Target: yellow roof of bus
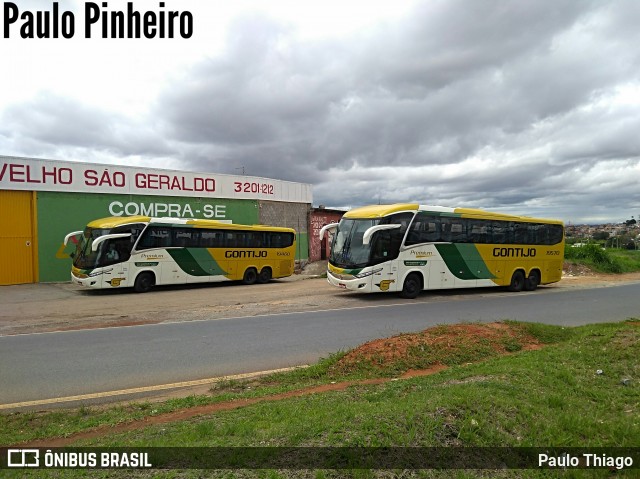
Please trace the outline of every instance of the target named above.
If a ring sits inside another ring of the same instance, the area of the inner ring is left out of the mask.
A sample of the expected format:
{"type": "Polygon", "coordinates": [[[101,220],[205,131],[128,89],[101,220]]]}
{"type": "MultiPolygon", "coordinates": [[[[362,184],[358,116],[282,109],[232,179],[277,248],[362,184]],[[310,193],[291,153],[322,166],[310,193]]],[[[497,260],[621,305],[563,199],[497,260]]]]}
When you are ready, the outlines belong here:
{"type": "Polygon", "coordinates": [[[539,223],[564,224],[561,220],[544,218],[539,218],[526,216],[505,214],[470,208],[454,208],[454,214],[459,214],[464,218],[478,218],[485,219],[506,220],[539,223]]]}
{"type": "Polygon", "coordinates": [[[184,225],[199,228],[222,228],[230,230],[250,230],[284,232],[291,232],[295,233],[295,230],[291,228],[270,226],[266,225],[245,225],[229,223],[214,220],[198,219],[170,218],[157,218],[146,216],[121,216],[117,217],[109,217],[93,220],[87,226],[91,228],[100,228],[109,229],[129,224],[138,223],[144,223],[161,224],[173,226],[177,226],[184,225]]]}
{"type": "Polygon", "coordinates": [[[391,205],[375,205],[365,206],[353,209],[345,213],[344,217],[349,218],[380,218],[395,213],[405,211],[414,211],[418,210],[418,204],[393,204],[391,205]]]}
{"type": "MultiPolygon", "coordinates": [[[[469,218],[475,218],[532,222],[543,223],[551,223],[562,224],[562,220],[536,218],[524,216],[520,216],[491,212],[479,209],[465,208],[446,208],[433,206],[433,212],[439,214],[448,214],[469,218]]],[[[409,211],[416,211],[418,210],[427,212],[431,211],[429,206],[421,205],[414,203],[398,203],[400,204],[382,205],[373,205],[365,206],[353,209],[345,213],[344,217],[349,218],[360,218],[364,219],[381,218],[395,213],[409,211]]]]}
{"type": "Polygon", "coordinates": [[[116,217],[109,217],[97,219],[92,221],[88,223],[87,227],[94,228],[106,229],[113,228],[124,225],[128,224],[137,223],[147,223],[151,221],[151,217],[145,216],[120,216],[116,217]]]}

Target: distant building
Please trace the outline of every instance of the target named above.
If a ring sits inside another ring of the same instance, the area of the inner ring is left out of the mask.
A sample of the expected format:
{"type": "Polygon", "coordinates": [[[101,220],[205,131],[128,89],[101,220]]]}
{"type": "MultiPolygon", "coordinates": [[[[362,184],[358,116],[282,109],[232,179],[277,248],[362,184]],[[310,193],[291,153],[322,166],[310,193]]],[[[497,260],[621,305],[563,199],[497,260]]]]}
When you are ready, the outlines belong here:
{"type": "Polygon", "coordinates": [[[310,213],[309,223],[310,227],[309,254],[309,261],[312,262],[327,259],[330,251],[330,243],[327,234],[322,241],[319,238],[319,233],[322,227],[328,224],[339,222],[342,217],[346,212],[341,210],[333,209],[328,209],[321,205],[317,208],[313,208],[310,213]]]}

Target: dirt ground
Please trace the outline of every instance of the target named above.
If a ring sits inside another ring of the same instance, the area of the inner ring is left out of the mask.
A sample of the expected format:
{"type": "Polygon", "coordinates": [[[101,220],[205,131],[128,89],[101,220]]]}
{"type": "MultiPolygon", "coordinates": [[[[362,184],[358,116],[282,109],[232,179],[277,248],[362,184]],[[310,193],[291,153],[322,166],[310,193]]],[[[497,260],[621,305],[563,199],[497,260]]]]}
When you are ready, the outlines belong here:
{"type": "MultiPolygon", "coordinates": [[[[517,337],[523,350],[541,349],[542,345],[534,337],[522,332],[515,326],[499,323],[490,323],[483,325],[475,325],[465,324],[431,328],[419,333],[406,334],[369,342],[350,352],[336,365],[336,369],[345,372],[362,361],[383,357],[386,364],[401,361],[408,356],[407,349],[420,343],[428,348],[435,348],[437,343],[446,343],[444,348],[455,352],[456,348],[453,343],[467,344],[483,340],[493,347],[497,355],[511,354],[505,349],[504,337],[517,337]]],[[[149,426],[187,420],[195,417],[249,406],[257,403],[279,401],[290,398],[334,391],[341,391],[355,385],[372,385],[434,374],[448,368],[444,364],[436,363],[425,369],[410,369],[396,377],[385,377],[348,381],[335,381],[325,384],[262,397],[239,399],[192,407],[181,408],[175,411],[115,425],[103,426],[63,437],[57,437],[34,441],[19,446],[22,447],[60,447],[69,446],[79,440],[92,439],[114,434],[138,430],[149,426]]],[[[200,390],[180,390],[154,399],[158,400],[190,394],[209,394],[212,390],[200,388],[200,390]]]]}
{"type": "MultiPolygon", "coordinates": [[[[281,313],[361,307],[405,301],[394,294],[362,295],[333,288],[321,275],[327,267],[322,263],[313,263],[300,274],[261,285],[246,286],[235,283],[161,287],[145,294],[137,294],[129,290],[87,290],[70,283],[51,283],[5,286],[0,286],[0,335],[8,335],[171,322],[220,319],[281,313]]],[[[567,266],[562,281],[541,288],[559,289],[609,286],[617,283],[640,281],[640,273],[613,275],[596,274],[585,268],[567,266]]],[[[477,290],[449,290],[422,293],[415,301],[442,301],[464,297],[470,294],[478,294],[477,290]]],[[[495,294],[513,294],[496,291],[495,294]]]]}

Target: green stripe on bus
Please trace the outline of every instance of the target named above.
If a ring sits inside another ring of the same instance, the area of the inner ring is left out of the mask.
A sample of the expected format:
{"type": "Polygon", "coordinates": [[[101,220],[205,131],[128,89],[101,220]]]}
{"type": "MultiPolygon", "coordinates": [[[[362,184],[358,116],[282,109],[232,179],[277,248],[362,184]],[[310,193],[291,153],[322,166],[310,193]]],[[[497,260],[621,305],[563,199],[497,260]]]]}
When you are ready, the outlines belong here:
{"type": "Polygon", "coordinates": [[[167,251],[185,273],[194,276],[228,275],[218,264],[206,249],[193,248],[167,249],[167,251]]]}
{"type": "Polygon", "coordinates": [[[491,279],[495,277],[489,270],[474,244],[458,243],[460,244],[435,244],[437,249],[451,273],[458,278],[463,280],[484,279],[491,279]]]}

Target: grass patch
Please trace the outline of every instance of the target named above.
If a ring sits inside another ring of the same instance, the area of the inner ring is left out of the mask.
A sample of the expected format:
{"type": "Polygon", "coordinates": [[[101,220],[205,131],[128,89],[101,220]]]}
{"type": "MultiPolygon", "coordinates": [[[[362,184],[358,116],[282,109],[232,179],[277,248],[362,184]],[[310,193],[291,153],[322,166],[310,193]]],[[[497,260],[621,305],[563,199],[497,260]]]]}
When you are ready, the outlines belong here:
{"type": "Polygon", "coordinates": [[[574,248],[569,245],[565,246],[565,260],[575,264],[582,264],[597,272],[604,273],[613,273],[615,274],[636,272],[640,271],[640,250],[612,249],[602,249],[601,245],[593,244],[588,244],[581,247],[574,248]]]}
{"type": "Polygon", "coordinates": [[[573,247],[566,244],[565,251],[565,260],[578,264],[583,264],[596,271],[606,273],[623,273],[623,266],[618,256],[613,256],[609,250],[603,249],[600,245],[594,244],[588,244],[581,247],[573,247]]]}
{"type": "Polygon", "coordinates": [[[620,266],[623,272],[635,272],[640,271],[640,250],[612,249],[606,251],[608,251],[613,260],[617,262],[620,266]]]}
{"type": "MultiPolygon", "coordinates": [[[[408,355],[385,359],[393,366],[382,363],[376,355],[367,367],[341,370],[341,365],[349,364],[350,352],[337,354],[310,368],[262,378],[260,383],[248,390],[237,383],[222,385],[209,396],[104,410],[84,409],[44,413],[15,413],[0,416],[1,444],[14,444],[27,438],[66,435],[101,424],[119,423],[123,414],[142,418],[185,406],[183,401],[198,404],[226,397],[250,397],[357,377],[386,376],[422,364],[445,363],[451,367],[437,374],[374,385],[357,383],[347,389],[255,404],[171,423],[153,425],[124,433],[103,435],[74,445],[115,446],[472,446],[553,446],[564,447],[637,446],[640,433],[640,320],[569,328],[537,324],[506,322],[488,332],[476,324],[465,325],[468,332],[481,332],[480,336],[453,334],[460,325],[436,327],[421,333],[420,340],[403,336],[401,343],[408,355]],[[545,347],[523,351],[534,343],[545,347]]],[[[423,471],[417,477],[558,477],[546,471],[452,472],[423,471]]],[[[252,471],[247,477],[344,477],[344,471],[252,471]]],[[[31,477],[77,477],[78,471],[33,471],[31,477]]],[[[574,476],[570,470],[563,477],[607,477],[604,471],[578,471],[574,476]]],[[[202,471],[176,471],[160,477],[202,477],[202,471]]],[[[356,477],[396,477],[382,472],[362,471],[351,473],[356,477]]],[[[110,471],[93,473],[91,477],[132,477],[131,471],[120,476],[110,471]]],[[[206,477],[237,477],[236,473],[208,471],[206,477]]],[[[354,351],[374,352],[370,342],[354,351]]],[[[9,477],[24,477],[24,471],[9,477]]],[[[616,477],[633,477],[623,472],[616,477]]],[[[157,477],[143,474],[133,477],[157,477]]]]}

